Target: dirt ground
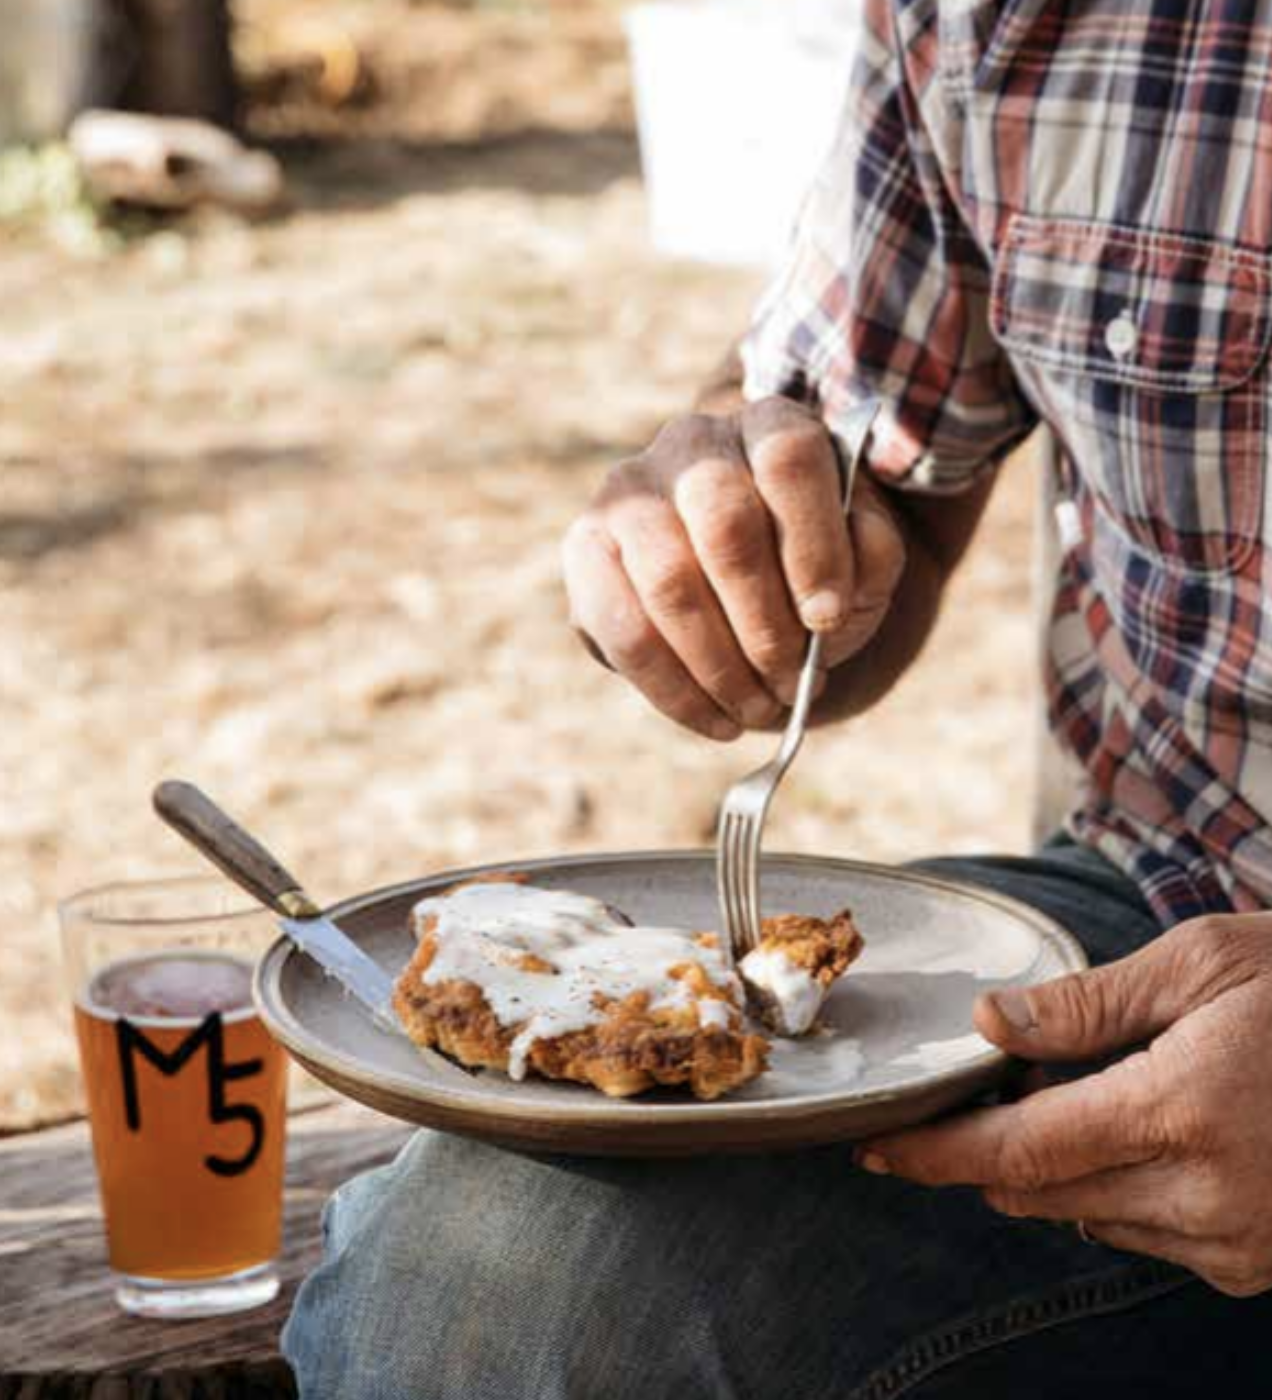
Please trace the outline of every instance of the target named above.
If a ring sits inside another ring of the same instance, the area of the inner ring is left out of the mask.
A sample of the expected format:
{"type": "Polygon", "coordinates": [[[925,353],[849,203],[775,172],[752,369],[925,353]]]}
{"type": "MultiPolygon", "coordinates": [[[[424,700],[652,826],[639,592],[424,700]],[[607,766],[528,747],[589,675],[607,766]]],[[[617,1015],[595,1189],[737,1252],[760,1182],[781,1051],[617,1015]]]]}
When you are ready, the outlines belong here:
{"type": "MultiPolygon", "coordinates": [[[[622,38],[612,7],[578,2],[513,11],[351,1],[322,11],[364,54],[356,107],[325,107],[303,56],[329,42],[288,28],[297,5],[259,0],[244,7],[256,131],[279,143],[294,191],[289,214],[255,227],[206,216],[95,259],[71,256],[35,229],[0,230],[0,812],[0,1129],[73,1112],[79,1100],[57,951],[56,900],[88,883],[199,867],[149,813],[149,789],[166,774],[194,778],[265,835],[322,897],[467,862],[574,850],[704,844],[724,786],[768,750],[764,739],[721,749],[676,732],[581,654],[565,625],[557,539],[606,466],[646,442],[744,324],[760,275],[663,261],[648,248],[622,38]]],[[[1030,469],[1009,467],[981,541],[952,594],[938,639],[912,677],[876,714],[812,740],[774,811],[770,846],[893,860],[935,851],[1022,848],[1026,841],[1032,689],[1029,602],[1030,469]]]]}

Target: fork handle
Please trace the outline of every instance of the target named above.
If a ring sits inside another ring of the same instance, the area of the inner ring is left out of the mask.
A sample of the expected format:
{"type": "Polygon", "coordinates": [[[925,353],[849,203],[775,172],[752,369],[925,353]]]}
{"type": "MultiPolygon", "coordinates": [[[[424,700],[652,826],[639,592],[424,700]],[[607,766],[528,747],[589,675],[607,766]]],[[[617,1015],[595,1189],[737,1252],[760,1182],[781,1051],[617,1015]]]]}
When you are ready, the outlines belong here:
{"type": "MultiPolygon", "coordinates": [[[[823,634],[812,632],[798,683],[796,696],[779,750],[778,759],[783,774],[793,760],[802,744],[813,699],[812,693],[821,664],[823,648],[823,634]]],[[[858,408],[854,427],[859,435],[850,452],[840,438],[832,434],[831,441],[839,468],[843,510],[846,518],[850,509],[855,480],[866,446],[882,404],[879,399],[869,399],[858,408]]]]}
{"type": "Polygon", "coordinates": [[[805,726],[812,703],[815,684],[821,669],[821,661],[824,648],[824,636],[818,632],[810,635],[807,651],[797,686],[797,691],[792,711],[792,723],[797,722],[801,729],[805,726]]]}
{"type": "Polygon", "coordinates": [[[796,697],[782,737],[776,761],[779,766],[778,781],[790,766],[802,745],[813,700],[813,692],[821,667],[823,636],[815,633],[811,634],[797,685],[796,697]]]}
{"type": "Polygon", "coordinates": [[[837,434],[831,433],[830,438],[839,470],[842,506],[845,513],[849,512],[856,475],[882,405],[882,399],[872,398],[864,401],[853,411],[851,429],[856,439],[850,446],[837,434]]]}

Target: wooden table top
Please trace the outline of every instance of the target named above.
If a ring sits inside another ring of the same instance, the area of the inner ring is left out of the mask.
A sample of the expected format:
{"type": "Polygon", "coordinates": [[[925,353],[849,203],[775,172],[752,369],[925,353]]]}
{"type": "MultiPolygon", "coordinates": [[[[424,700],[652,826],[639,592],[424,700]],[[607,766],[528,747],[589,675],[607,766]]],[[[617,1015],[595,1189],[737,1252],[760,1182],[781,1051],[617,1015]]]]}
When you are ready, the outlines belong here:
{"type": "Polygon", "coordinates": [[[284,1237],[280,1296],[266,1308],[230,1316],[177,1323],[140,1319],[122,1314],[113,1298],[87,1126],[82,1123],[0,1141],[0,1400],[192,1400],[223,1400],[294,1395],[290,1373],[278,1354],[278,1337],[297,1285],[319,1257],[319,1212],[330,1191],[351,1176],[392,1156],[410,1135],[411,1128],[356,1105],[327,1103],[294,1112],[289,1123],[284,1237]]]}

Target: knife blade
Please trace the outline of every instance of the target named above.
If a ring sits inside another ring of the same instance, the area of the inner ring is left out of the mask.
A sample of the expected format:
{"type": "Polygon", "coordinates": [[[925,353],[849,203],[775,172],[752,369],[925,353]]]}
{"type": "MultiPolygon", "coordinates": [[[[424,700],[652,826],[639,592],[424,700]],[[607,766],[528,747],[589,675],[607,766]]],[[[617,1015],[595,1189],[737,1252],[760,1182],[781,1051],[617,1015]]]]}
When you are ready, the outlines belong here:
{"type": "Polygon", "coordinates": [[[306,918],[279,917],[278,922],[287,935],[300,950],[314,961],[349,994],[369,1011],[380,1026],[399,1033],[401,1029],[392,1005],[393,979],[328,917],[320,915],[306,918]]]}

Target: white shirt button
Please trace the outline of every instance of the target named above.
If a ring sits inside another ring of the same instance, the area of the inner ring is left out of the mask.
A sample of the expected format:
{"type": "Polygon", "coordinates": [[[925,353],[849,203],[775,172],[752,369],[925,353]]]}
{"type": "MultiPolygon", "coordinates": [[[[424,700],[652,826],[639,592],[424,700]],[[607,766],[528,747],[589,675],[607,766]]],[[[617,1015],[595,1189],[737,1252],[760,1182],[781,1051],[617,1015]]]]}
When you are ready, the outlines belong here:
{"type": "Polygon", "coordinates": [[[1057,502],[1054,508],[1054,517],[1060,544],[1065,552],[1074,550],[1083,543],[1084,533],[1080,509],[1074,501],[1067,499],[1057,502]]]}
{"type": "Polygon", "coordinates": [[[1105,344],[1110,354],[1115,360],[1124,361],[1130,358],[1137,348],[1139,333],[1129,312],[1123,312],[1110,322],[1105,331],[1105,344]]]}

